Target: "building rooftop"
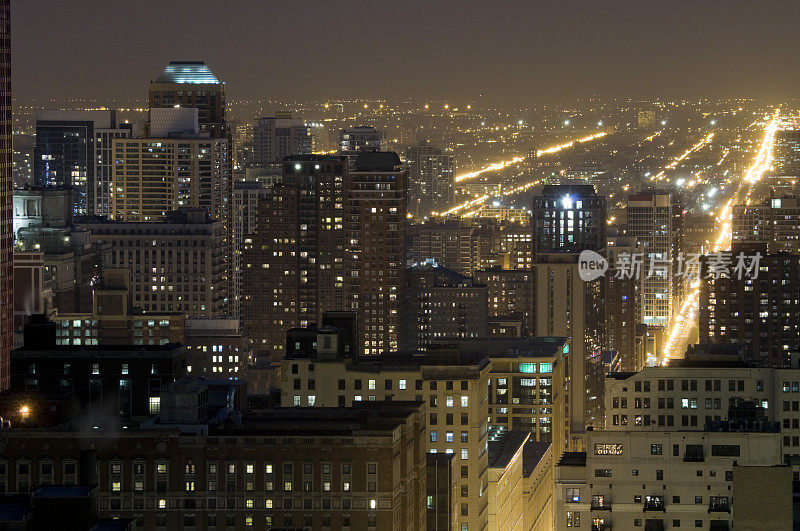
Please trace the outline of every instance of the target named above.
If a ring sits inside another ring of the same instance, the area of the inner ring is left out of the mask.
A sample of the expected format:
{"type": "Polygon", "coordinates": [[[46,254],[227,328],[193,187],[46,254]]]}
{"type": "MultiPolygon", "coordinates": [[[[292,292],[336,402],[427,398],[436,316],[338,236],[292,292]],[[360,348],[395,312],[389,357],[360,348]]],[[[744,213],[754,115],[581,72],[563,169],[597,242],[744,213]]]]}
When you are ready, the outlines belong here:
{"type": "Polygon", "coordinates": [[[521,431],[510,431],[503,434],[503,436],[496,440],[490,440],[488,444],[488,466],[492,468],[505,468],[520,448],[530,438],[530,433],[521,431]]]}
{"type": "Polygon", "coordinates": [[[550,441],[535,441],[528,439],[525,444],[523,450],[523,477],[529,477],[530,475],[542,459],[552,444],[550,441]]]}
{"type": "Polygon", "coordinates": [[[401,164],[401,160],[396,152],[378,151],[363,151],[358,154],[355,165],[355,171],[397,171],[401,164]]]}
{"type": "Polygon", "coordinates": [[[204,62],[200,61],[171,61],[164,69],[160,75],[156,78],[155,83],[205,84],[221,84],[220,80],[215,76],[204,62]]]}
{"type": "Polygon", "coordinates": [[[564,452],[561,457],[558,463],[558,466],[586,466],[586,452],[564,452]]]}

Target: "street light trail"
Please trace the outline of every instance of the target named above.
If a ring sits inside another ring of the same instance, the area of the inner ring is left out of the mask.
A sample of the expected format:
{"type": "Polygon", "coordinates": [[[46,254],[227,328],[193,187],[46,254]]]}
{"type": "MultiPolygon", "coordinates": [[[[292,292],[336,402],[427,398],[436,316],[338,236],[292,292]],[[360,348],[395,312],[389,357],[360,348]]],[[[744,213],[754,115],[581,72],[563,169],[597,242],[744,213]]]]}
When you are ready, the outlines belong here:
{"type": "MultiPolygon", "coordinates": [[[[526,156],[518,156],[508,160],[491,164],[479,170],[463,174],[455,177],[455,182],[460,182],[478,177],[484,173],[489,172],[498,171],[511,165],[519,163],[525,160],[526,156]]],[[[556,153],[574,146],[577,143],[586,143],[606,136],[607,132],[599,132],[575,140],[536,151],[536,157],[553,153],[556,153]]]]}
{"type": "MultiPolygon", "coordinates": [[[[716,219],[721,223],[717,238],[711,248],[712,252],[716,253],[730,248],[732,239],[732,209],[734,202],[746,188],[751,189],[753,184],[759,181],[772,162],[772,152],[775,134],[779,123],[779,110],[776,111],[765,128],[764,137],[752,164],[716,219]]],[[[679,346],[683,347],[683,341],[679,342],[689,330],[697,313],[699,302],[700,280],[695,278],[691,283],[689,292],[681,307],[680,312],[673,317],[673,321],[666,345],[662,352],[662,365],[668,364],[669,360],[675,357],[679,346]]]]}

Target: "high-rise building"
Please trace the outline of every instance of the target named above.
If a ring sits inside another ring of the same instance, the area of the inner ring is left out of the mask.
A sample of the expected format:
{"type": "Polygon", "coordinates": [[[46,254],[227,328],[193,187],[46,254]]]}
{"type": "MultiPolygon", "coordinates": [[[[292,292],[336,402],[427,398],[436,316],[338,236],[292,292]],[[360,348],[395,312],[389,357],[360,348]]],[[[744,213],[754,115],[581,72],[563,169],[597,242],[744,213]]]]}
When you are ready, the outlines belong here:
{"type": "Polygon", "coordinates": [[[766,249],[768,253],[773,254],[784,252],[795,254],[800,253],[800,201],[797,196],[771,197],[760,205],[751,205],[743,204],[733,206],[732,238],[734,242],[754,243],[759,242],[766,243],[766,249]]]}
{"type": "Polygon", "coordinates": [[[115,111],[78,111],[42,110],[37,113],[33,169],[33,184],[39,186],[60,186],[69,185],[74,187],[74,209],[76,214],[94,214],[107,215],[111,213],[112,184],[114,176],[114,153],[112,148],[113,140],[130,137],[131,129],[118,124],[115,111]]]}
{"type": "Polygon", "coordinates": [[[545,185],[540,196],[534,197],[531,221],[535,259],[532,266],[534,302],[534,336],[550,336],[573,337],[565,377],[570,379],[568,397],[565,401],[566,417],[571,421],[569,449],[581,448],[587,426],[600,424],[603,420],[602,385],[602,355],[605,333],[604,310],[604,277],[585,282],[579,275],[578,256],[584,250],[599,251],[605,247],[606,198],[597,195],[593,185],[573,184],[545,185]]]}
{"type": "Polygon", "coordinates": [[[13,174],[14,188],[22,188],[33,184],[33,162],[35,142],[35,136],[24,134],[15,134],[13,137],[13,174]]]}
{"type": "Polygon", "coordinates": [[[677,258],[674,247],[675,242],[672,198],[670,192],[648,190],[628,196],[627,205],[627,234],[637,238],[641,252],[641,315],[640,322],[649,325],[665,326],[670,322],[672,309],[673,277],[673,258],[677,258]]]}
{"type": "Polygon", "coordinates": [[[488,311],[490,317],[507,318],[514,317],[520,320],[522,324],[520,334],[524,337],[532,335],[535,328],[534,294],[533,283],[534,276],[532,270],[507,270],[497,267],[489,269],[476,271],[474,277],[476,282],[487,286],[488,311]]]}
{"type": "Polygon", "coordinates": [[[569,429],[572,438],[569,442],[568,449],[581,449],[587,425],[600,426],[604,421],[602,378],[602,355],[605,332],[605,321],[604,278],[587,281],[580,279],[577,253],[556,253],[548,255],[539,255],[533,267],[533,282],[535,317],[534,335],[538,337],[572,337],[571,349],[567,357],[568,363],[565,377],[570,381],[568,397],[565,401],[565,415],[571,422],[569,429]]]}
{"type": "Polygon", "coordinates": [[[242,282],[245,287],[241,303],[245,333],[253,340],[255,350],[280,360],[284,353],[285,334],[288,329],[321,322],[322,312],[347,308],[346,290],[347,270],[345,217],[346,213],[347,159],[341,156],[295,155],[284,160],[282,183],[274,185],[259,203],[258,228],[252,244],[244,246],[242,260],[243,267],[242,282]]]}
{"type": "Polygon", "coordinates": [[[795,177],[800,176],[800,127],[796,124],[787,124],[776,130],[773,147],[773,174],[777,176],[791,176],[795,177]]]}
{"type": "Polygon", "coordinates": [[[231,238],[232,258],[230,270],[232,279],[231,284],[232,290],[230,294],[231,304],[230,316],[239,317],[241,312],[241,300],[242,292],[241,269],[243,249],[245,245],[252,246],[258,229],[258,202],[269,194],[269,189],[262,181],[252,180],[234,181],[232,201],[232,217],[231,221],[232,227],[231,238]]]}
{"type": "Polygon", "coordinates": [[[454,169],[453,155],[444,154],[441,148],[426,142],[420,142],[409,147],[406,156],[406,160],[409,170],[409,211],[415,216],[426,216],[432,211],[445,211],[453,201],[454,169]]]}
{"type": "Polygon", "coordinates": [[[11,55],[10,0],[1,0],[0,5],[0,391],[9,388],[10,368],[10,352],[14,342],[14,294],[13,281],[14,280],[12,198],[13,179],[12,172],[11,55]]]}
{"type": "Polygon", "coordinates": [[[588,249],[597,251],[605,246],[606,197],[597,195],[593,185],[574,184],[544,185],[541,195],[534,197],[532,216],[533,249],[535,254],[544,253],[578,253],[588,249]]]}
{"type": "Polygon", "coordinates": [[[224,317],[228,315],[228,266],[224,243],[227,237],[221,222],[210,218],[204,208],[186,208],[170,213],[160,222],[132,222],[112,221],[105,218],[90,218],[76,221],[76,227],[89,232],[93,243],[104,243],[112,246],[106,265],[113,267],[123,267],[131,270],[131,288],[134,306],[148,312],[182,312],[191,317],[206,318],[224,317]]]}
{"type": "Polygon", "coordinates": [[[157,78],[150,83],[148,97],[149,109],[182,107],[197,108],[201,133],[210,133],[212,138],[227,138],[229,134],[225,119],[225,83],[218,79],[203,61],[171,61],[157,78]]]}
{"type": "Polygon", "coordinates": [[[489,236],[486,231],[481,231],[475,224],[460,218],[435,218],[420,224],[409,225],[407,232],[410,245],[411,259],[413,263],[431,261],[467,276],[472,276],[479,266],[481,253],[481,249],[489,250],[489,236]]]}
{"type": "Polygon", "coordinates": [[[196,108],[151,109],[151,134],[151,138],[121,138],[113,140],[115,177],[112,198],[111,218],[121,221],[156,221],[164,219],[170,211],[183,207],[205,207],[211,215],[223,222],[227,229],[229,222],[230,180],[230,146],[227,138],[215,138],[200,132],[196,108]]]}
{"type": "Polygon", "coordinates": [[[340,133],[340,141],[339,146],[340,154],[351,157],[351,168],[354,164],[357,156],[361,151],[380,151],[382,144],[385,139],[385,132],[376,130],[374,126],[360,126],[358,127],[343,129],[340,133]]]}
{"type": "Polygon", "coordinates": [[[406,259],[405,230],[407,219],[407,171],[403,168],[399,156],[393,152],[366,152],[359,153],[354,169],[346,175],[346,245],[348,309],[358,313],[360,353],[368,355],[378,355],[387,351],[396,351],[399,347],[403,277],[406,259]]]}
{"type": "MultiPolygon", "coordinates": [[[[765,244],[733,243],[731,254],[735,257],[742,253],[749,258],[760,252],[757,279],[748,274],[732,274],[715,278],[709,274],[706,265],[701,276],[699,310],[699,340],[701,344],[714,343],[733,343],[741,345],[747,358],[772,367],[788,366],[791,353],[800,349],[800,325],[796,318],[800,310],[800,301],[795,294],[800,283],[800,256],[785,254],[767,254],[765,244]]],[[[733,258],[733,267],[737,265],[737,259],[733,258]]]]}
{"type": "Polygon", "coordinates": [[[402,350],[409,352],[425,351],[431,342],[439,340],[485,338],[488,334],[487,286],[475,283],[473,279],[446,268],[428,264],[419,264],[405,271],[404,305],[404,321],[406,328],[401,335],[402,350]]]}
{"type": "Polygon", "coordinates": [[[295,155],[310,154],[312,150],[312,139],[309,128],[302,119],[292,118],[290,112],[276,112],[274,117],[265,117],[259,118],[253,130],[253,139],[254,161],[255,165],[277,164],[281,163],[285,157],[295,155]]]}
{"type": "Polygon", "coordinates": [[[613,234],[607,237],[606,257],[610,267],[605,277],[606,325],[605,348],[613,353],[616,370],[627,371],[641,370],[645,365],[638,338],[639,322],[639,280],[618,269],[619,264],[623,262],[622,255],[631,256],[638,251],[637,239],[631,236],[613,234]]]}

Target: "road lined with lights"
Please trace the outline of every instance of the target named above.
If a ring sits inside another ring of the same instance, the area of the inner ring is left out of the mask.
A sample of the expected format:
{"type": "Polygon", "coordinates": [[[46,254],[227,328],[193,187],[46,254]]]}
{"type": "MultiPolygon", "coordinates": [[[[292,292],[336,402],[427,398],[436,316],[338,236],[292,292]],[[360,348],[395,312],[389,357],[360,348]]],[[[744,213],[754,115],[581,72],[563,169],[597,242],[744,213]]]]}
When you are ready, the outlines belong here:
{"type": "MultiPolygon", "coordinates": [[[[720,224],[717,238],[711,248],[711,252],[719,252],[730,248],[732,239],[732,208],[735,202],[740,203],[742,193],[747,187],[748,195],[754,183],[760,180],[764,173],[771,165],[774,139],[779,123],[779,110],[776,110],[765,128],[764,136],[762,142],[751,166],[747,171],[735,191],[725,205],[717,219],[720,224]]],[[[661,357],[661,364],[665,365],[679,354],[688,345],[688,337],[697,314],[699,303],[700,279],[692,280],[689,291],[678,313],[674,316],[669,335],[661,357]]]]}
{"type": "MultiPolygon", "coordinates": [[[[463,174],[455,177],[455,182],[460,182],[477,177],[487,172],[491,172],[500,170],[523,161],[528,157],[522,156],[518,156],[508,160],[491,164],[479,170],[463,174]]],[[[594,134],[590,135],[571,141],[540,150],[536,152],[536,157],[549,154],[556,153],[574,146],[577,143],[586,143],[606,136],[607,132],[599,132],[594,134]]]]}
{"type": "Polygon", "coordinates": [[[714,136],[714,132],[709,134],[680,155],[674,158],[673,161],[668,164],[657,174],[650,177],[650,181],[659,180],[663,180],[667,170],[674,169],[681,162],[692,154],[711,142],[714,136]]]}

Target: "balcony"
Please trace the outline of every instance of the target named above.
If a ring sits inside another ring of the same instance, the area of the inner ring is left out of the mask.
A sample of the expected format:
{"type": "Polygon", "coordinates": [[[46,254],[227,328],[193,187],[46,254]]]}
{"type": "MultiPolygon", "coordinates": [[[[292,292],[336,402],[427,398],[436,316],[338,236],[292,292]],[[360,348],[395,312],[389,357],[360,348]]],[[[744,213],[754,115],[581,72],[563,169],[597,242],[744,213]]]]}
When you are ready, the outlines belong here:
{"type": "Polygon", "coordinates": [[[731,513],[731,508],[730,503],[728,497],[711,497],[708,509],[708,513],[716,512],[720,512],[731,513]]]}
{"type": "Polygon", "coordinates": [[[611,511],[612,509],[610,502],[603,496],[593,496],[590,506],[590,511],[611,511]]]}
{"type": "Polygon", "coordinates": [[[724,520],[711,520],[709,523],[709,529],[712,531],[729,531],[730,529],[729,522],[724,520]]]}

